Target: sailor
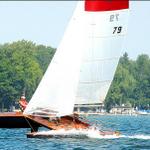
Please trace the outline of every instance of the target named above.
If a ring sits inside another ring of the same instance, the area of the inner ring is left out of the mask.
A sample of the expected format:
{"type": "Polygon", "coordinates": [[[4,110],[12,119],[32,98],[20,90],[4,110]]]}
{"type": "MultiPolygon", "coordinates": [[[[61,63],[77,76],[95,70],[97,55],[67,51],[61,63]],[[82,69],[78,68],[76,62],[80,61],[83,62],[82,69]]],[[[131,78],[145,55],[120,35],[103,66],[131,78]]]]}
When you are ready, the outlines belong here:
{"type": "Polygon", "coordinates": [[[22,95],[19,101],[20,106],[22,111],[24,111],[28,103],[27,103],[25,95],[22,95]]]}

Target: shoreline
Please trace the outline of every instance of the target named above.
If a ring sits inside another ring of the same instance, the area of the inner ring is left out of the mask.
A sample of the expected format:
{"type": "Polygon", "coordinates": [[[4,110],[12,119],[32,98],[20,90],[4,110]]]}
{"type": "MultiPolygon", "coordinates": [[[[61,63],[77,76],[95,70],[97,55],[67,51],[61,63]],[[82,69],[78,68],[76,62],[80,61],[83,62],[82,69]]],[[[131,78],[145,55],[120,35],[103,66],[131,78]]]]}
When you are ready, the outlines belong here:
{"type": "Polygon", "coordinates": [[[127,114],[129,113],[121,113],[123,114],[119,113],[115,113],[117,114],[111,113],[76,113],[79,115],[89,116],[92,115],[98,115],[105,116],[103,115],[112,116],[120,115],[121,116],[125,115],[130,116],[140,116],[138,115],[142,116],[140,115],[145,116],[146,116],[150,115],[150,113],[145,114],[135,113],[127,114]]]}

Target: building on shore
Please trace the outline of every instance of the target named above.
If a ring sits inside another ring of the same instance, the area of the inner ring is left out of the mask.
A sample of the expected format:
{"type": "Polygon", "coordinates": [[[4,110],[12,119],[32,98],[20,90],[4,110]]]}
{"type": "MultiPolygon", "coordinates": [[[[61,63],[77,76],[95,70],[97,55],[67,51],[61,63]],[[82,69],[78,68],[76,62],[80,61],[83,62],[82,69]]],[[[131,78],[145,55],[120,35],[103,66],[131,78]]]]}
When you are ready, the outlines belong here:
{"type": "MultiPolygon", "coordinates": [[[[108,114],[104,108],[104,104],[102,103],[99,103],[95,104],[75,104],[74,112],[80,114],[108,114]]],[[[123,106],[116,106],[111,109],[109,113],[110,114],[127,114],[131,115],[132,114],[136,114],[136,110],[133,107],[129,106],[121,105],[123,106]]]]}
{"type": "Polygon", "coordinates": [[[105,112],[104,108],[104,104],[102,103],[98,103],[94,104],[75,104],[74,111],[76,113],[90,113],[88,114],[93,113],[104,113],[105,112]]]}
{"type": "Polygon", "coordinates": [[[129,106],[117,106],[113,107],[110,111],[111,114],[135,114],[135,109],[133,107],[129,106]]]}

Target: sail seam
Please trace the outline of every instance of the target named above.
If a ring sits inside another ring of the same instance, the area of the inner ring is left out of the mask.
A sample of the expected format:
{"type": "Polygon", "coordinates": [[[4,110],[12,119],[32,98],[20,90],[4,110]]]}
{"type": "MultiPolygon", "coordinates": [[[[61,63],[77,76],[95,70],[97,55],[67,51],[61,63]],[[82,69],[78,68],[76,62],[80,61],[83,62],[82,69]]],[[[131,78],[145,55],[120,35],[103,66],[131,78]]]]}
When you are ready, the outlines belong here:
{"type": "Polygon", "coordinates": [[[115,60],[119,58],[119,56],[117,57],[115,57],[102,59],[89,60],[84,60],[83,64],[84,63],[97,62],[101,61],[105,61],[109,60],[107,61],[114,60],[115,60]]]}
{"type": "Polygon", "coordinates": [[[88,37],[91,38],[98,38],[96,39],[101,38],[108,38],[117,37],[115,36],[121,37],[122,35],[122,37],[126,35],[126,33],[118,35],[110,35],[98,36],[92,36],[94,37],[90,36],[88,37]]]}
{"type": "Polygon", "coordinates": [[[98,83],[96,84],[101,83],[110,82],[112,80],[99,80],[95,81],[81,81],[78,83],[83,84],[87,84],[98,83]]]}

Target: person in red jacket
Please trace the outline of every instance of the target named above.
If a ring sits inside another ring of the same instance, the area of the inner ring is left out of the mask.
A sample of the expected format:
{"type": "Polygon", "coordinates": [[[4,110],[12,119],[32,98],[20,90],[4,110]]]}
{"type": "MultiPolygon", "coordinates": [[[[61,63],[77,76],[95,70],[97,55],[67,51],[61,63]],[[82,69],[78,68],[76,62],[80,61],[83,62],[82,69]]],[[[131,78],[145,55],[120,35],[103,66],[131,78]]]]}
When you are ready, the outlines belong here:
{"type": "Polygon", "coordinates": [[[23,95],[22,95],[19,101],[20,106],[22,110],[23,111],[24,111],[28,103],[27,104],[26,97],[23,95]]]}

